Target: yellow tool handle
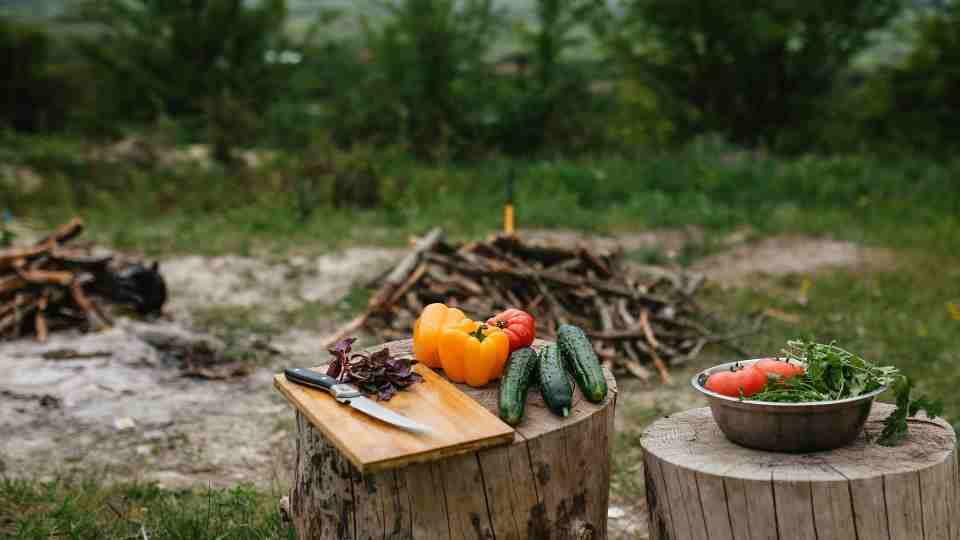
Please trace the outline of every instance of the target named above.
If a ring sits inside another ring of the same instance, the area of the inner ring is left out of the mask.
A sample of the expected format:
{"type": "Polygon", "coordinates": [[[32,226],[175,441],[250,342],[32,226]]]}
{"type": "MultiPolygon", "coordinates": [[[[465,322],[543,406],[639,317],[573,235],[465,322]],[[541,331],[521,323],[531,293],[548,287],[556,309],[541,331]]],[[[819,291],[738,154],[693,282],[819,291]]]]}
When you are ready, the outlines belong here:
{"type": "Polygon", "coordinates": [[[508,173],[506,184],[506,198],[504,208],[504,214],[503,218],[504,232],[508,235],[514,235],[514,195],[515,173],[514,169],[511,167],[508,173]]]}

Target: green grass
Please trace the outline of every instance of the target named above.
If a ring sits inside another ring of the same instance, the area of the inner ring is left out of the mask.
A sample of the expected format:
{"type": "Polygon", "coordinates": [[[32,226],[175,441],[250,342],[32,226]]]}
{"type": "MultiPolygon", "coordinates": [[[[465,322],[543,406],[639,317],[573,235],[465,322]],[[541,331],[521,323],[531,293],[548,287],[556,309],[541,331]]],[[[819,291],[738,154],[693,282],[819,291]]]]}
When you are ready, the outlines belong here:
{"type": "Polygon", "coordinates": [[[162,489],[152,484],[128,483],[108,486],[90,477],[84,479],[66,478],[47,482],[0,478],[0,537],[21,540],[60,538],[75,540],[148,538],[177,540],[226,538],[244,540],[295,538],[293,528],[282,523],[278,508],[279,496],[267,495],[248,486],[239,486],[229,489],[183,490],[176,491],[162,489]]]}
{"type": "Polygon", "coordinates": [[[75,157],[83,153],[61,141],[30,140],[2,151],[0,158],[37,167],[48,183],[39,194],[17,194],[0,184],[0,197],[14,214],[54,224],[73,212],[87,217],[93,235],[123,248],[145,252],[248,253],[265,249],[281,253],[296,245],[330,248],[359,242],[397,245],[433,226],[442,226],[455,238],[476,238],[499,228],[505,181],[510,167],[517,171],[517,218],[519,227],[559,227],[604,232],[696,225],[718,234],[748,225],[761,235],[787,232],[826,235],[858,242],[896,247],[921,245],[935,252],[957,251],[960,246],[960,162],[943,164],[921,159],[885,160],[867,156],[752,159],[724,145],[707,140],[668,154],[622,158],[517,161],[491,160],[473,164],[422,165],[390,153],[364,157],[380,171],[383,206],[375,210],[334,209],[326,195],[329,184],[322,181],[317,206],[308,219],[300,221],[286,169],[270,166],[240,173],[218,169],[150,170],[88,162],[75,157]]]}

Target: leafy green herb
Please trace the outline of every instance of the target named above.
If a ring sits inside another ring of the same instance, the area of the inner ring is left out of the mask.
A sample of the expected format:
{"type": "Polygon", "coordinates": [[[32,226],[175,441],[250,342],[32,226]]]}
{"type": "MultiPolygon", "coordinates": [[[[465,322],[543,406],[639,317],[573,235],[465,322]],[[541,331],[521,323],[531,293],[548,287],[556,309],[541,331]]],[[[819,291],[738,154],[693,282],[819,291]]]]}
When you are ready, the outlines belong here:
{"type": "Polygon", "coordinates": [[[897,409],[885,419],[885,426],[878,441],[879,445],[894,446],[902,442],[906,435],[908,430],[907,418],[925,410],[928,417],[934,418],[943,414],[943,403],[923,397],[911,401],[912,381],[908,378],[902,375],[893,386],[897,402],[897,409]]]}
{"type": "Polygon", "coordinates": [[[806,366],[803,374],[784,380],[778,378],[770,380],[761,391],[747,399],[755,401],[799,403],[804,402],[829,401],[856,397],[892,385],[897,401],[897,408],[888,417],[878,443],[889,446],[899,444],[904,438],[908,430],[907,418],[924,409],[929,417],[939,416],[943,409],[942,403],[923,397],[911,400],[912,382],[894,366],[877,366],[850,352],[832,343],[824,344],[809,340],[790,340],[783,352],[788,360],[802,363],[806,366]]]}

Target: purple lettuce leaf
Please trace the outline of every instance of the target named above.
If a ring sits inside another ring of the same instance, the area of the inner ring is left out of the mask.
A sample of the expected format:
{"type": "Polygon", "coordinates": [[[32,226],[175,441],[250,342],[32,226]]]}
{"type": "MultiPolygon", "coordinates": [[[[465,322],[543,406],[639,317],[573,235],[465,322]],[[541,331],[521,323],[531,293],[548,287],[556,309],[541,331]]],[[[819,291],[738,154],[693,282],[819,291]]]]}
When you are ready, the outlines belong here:
{"type": "Polygon", "coordinates": [[[397,393],[397,389],[392,383],[387,383],[379,389],[378,395],[378,399],[382,401],[388,401],[397,393]]]}

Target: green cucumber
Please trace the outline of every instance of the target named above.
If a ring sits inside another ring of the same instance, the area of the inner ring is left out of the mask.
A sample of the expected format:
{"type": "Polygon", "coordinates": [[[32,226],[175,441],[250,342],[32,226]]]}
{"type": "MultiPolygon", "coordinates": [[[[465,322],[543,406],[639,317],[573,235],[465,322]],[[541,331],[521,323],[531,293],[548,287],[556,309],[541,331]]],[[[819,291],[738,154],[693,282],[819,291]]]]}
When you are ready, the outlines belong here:
{"type": "Polygon", "coordinates": [[[592,345],[581,328],[567,324],[561,324],[557,331],[557,344],[566,367],[573,375],[586,399],[591,402],[598,403],[603,401],[607,394],[607,385],[604,373],[592,345]]]}
{"type": "Polygon", "coordinates": [[[573,388],[564,367],[558,347],[552,344],[544,347],[540,352],[539,367],[540,389],[545,402],[554,413],[565,417],[569,415],[572,406],[573,388]]]}
{"type": "Polygon", "coordinates": [[[531,347],[526,347],[515,350],[510,356],[499,389],[499,416],[509,425],[518,425],[523,417],[527,394],[530,386],[537,379],[538,363],[538,355],[531,347]]]}

